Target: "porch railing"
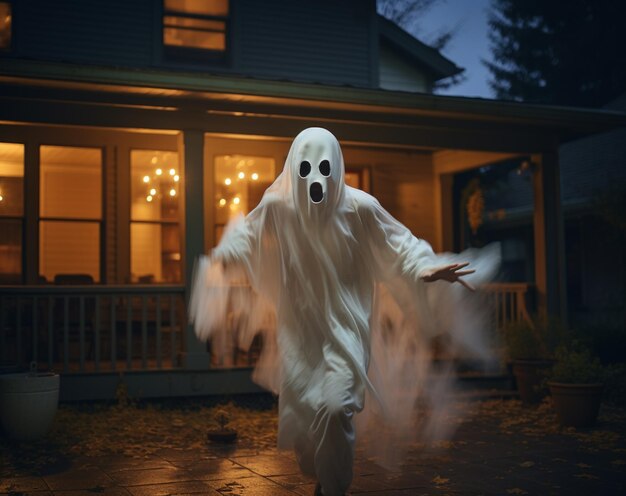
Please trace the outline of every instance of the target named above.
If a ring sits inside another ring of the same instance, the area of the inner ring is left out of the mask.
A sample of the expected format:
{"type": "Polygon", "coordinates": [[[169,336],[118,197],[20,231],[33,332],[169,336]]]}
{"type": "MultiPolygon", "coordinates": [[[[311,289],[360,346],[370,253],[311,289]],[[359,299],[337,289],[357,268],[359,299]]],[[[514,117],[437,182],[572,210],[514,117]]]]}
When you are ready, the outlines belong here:
{"type": "Polygon", "coordinates": [[[52,369],[66,373],[133,370],[148,370],[180,367],[180,354],[183,349],[186,320],[183,286],[111,285],[88,285],[84,286],[24,286],[0,287],[0,365],[23,365],[35,360],[40,369],[52,369]]]}
{"type": "Polygon", "coordinates": [[[528,304],[529,292],[531,285],[527,283],[492,283],[485,284],[482,288],[487,294],[492,306],[494,320],[496,329],[500,331],[511,323],[526,322],[533,324],[528,310],[528,304]]]}
{"type": "MultiPolygon", "coordinates": [[[[181,367],[180,357],[183,350],[186,325],[186,311],[183,286],[122,285],[118,286],[0,286],[0,365],[25,365],[34,360],[40,369],[50,369],[67,373],[170,369],[181,367]]],[[[491,301],[495,326],[499,331],[512,322],[531,321],[527,307],[530,285],[526,283],[492,283],[482,287],[491,301]]],[[[233,342],[232,355],[226,358],[211,355],[211,368],[232,368],[253,366],[258,356],[261,342],[257,339],[250,350],[243,352],[233,342]]]]}

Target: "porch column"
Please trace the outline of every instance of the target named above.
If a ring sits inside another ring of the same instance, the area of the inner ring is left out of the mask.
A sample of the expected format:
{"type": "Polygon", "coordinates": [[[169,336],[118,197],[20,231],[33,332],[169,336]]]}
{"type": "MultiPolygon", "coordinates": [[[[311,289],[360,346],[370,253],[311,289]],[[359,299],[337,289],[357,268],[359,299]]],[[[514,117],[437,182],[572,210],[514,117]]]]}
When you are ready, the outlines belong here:
{"type": "Polygon", "coordinates": [[[565,275],[565,256],[563,218],[561,208],[560,177],[558,159],[558,152],[554,151],[533,155],[532,160],[535,167],[533,178],[534,186],[534,234],[535,256],[535,279],[537,294],[537,304],[540,317],[555,316],[561,318],[565,326],[567,317],[565,275]]]}
{"type": "Polygon", "coordinates": [[[435,172],[434,179],[435,222],[436,234],[436,244],[434,247],[436,252],[450,252],[454,250],[454,230],[453,207],[453,174],[439,173],[435,172]]]}
{"type": "MultiPolygon", "coordinates": [[[[204,251],[204,217],[203,194],[203,155],[204,133],[199,130],[184,130],[179,137],[179,150],[182,156],[180,161],[184,166],[184,219],[185,223],[184,232],[184,257],[183,262],[185,278],[185,302],[186,308],[190,299],[192,276],[195,261],[204,251]]],[[[192,326],[188,322],[185,332],[185,346],[183,354],[183,366],[187,369],[207,369],[210,364],[210,357],[207,351],[205,343],[198,340],[192,326]]]]}

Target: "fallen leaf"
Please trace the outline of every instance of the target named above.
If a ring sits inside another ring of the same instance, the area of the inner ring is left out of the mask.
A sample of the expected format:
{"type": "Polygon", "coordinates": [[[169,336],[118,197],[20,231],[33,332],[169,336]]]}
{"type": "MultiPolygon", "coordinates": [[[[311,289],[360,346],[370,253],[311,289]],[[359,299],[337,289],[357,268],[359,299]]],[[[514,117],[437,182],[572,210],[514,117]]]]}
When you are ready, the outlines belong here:
{"type": "Polygon", "coordinates": [[[511,488],[506,490],[508,494],[523,495],[528,493],[522,489],[515,487],[517,488],[511,488]]]}
{"type": "Polygon", "coordinates": [[[439,475],[432,479],[432,482],[438,485],[442,484],[446,484],[450,481],[449,480],[448,478],[442,478],[439,475]]]}
{"type": "Polygon", "coordinates": [[[588,479],[598,479],[600,478],[596,476],[588,473],[582,473],[578,474],[575,474],[574,477],[588,479]]]}
{"type": "Polygon", "coordinates": [[[532,461],[526,461],[519,464],[520,466],[526,468],[534,466],[536,464],[532,461]]]}

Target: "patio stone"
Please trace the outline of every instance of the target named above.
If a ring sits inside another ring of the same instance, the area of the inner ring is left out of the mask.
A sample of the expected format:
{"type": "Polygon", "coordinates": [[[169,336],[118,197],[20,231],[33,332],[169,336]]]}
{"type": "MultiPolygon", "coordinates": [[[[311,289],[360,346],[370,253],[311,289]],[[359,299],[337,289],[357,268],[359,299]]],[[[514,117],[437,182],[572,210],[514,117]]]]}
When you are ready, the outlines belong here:
{"type": "MultiPolygon", "coordinates": [[[[469,417],[450,441],[438,443],[432,448],[414,447],[408,452],[402,465],[393,470],[386,470],[367,457],[362,449],[356,449],[353,482],[347,494],[360,496],[479,495],[600,495],[626,494],[626,448],[626,410],[615,410],[601,428],[582,431],[563,430],[552,424],[544,435],[528,424],[517,426],[516,421],[530,414],[525,410],[515,419],[516,403],[502,406],[502,415],[469,417]]],[[[316,480],[301,474],[293,453],[254,445],[250,441],[224,446],[199,443],[187,449],[179,439],[170,447],[163,447],[143,455],[122,445],[115,445],[117,452],[98,451],[94,457],[87,451],[80,452],[81,443],[61,450],[58,442],[20,447],[4,443],[0,437],[0,494],[30,494],[74,496],[85,495],[131,496],[182,494],[206,494],[216,496],[313,496],[316,480]]],[[[498,408],[497,404],[488,403],[483,409],[498,408]]]]}

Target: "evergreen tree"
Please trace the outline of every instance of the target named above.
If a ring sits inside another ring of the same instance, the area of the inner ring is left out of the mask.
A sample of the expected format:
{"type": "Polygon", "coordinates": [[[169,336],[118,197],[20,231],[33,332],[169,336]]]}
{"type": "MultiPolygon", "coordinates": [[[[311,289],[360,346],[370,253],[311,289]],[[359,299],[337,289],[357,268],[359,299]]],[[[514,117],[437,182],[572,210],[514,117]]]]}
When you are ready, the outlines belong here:
{"type": "Polygon", "coordinates": [[[625,0],[493,0],[488,22],[492,30],[490,37],[493,61],[484,61],[493,76],[490,85],[498,98],[563,105],[588,106],[602,106],[626,91],[626,27],[624,23],[626,4],[625,0]]]}

